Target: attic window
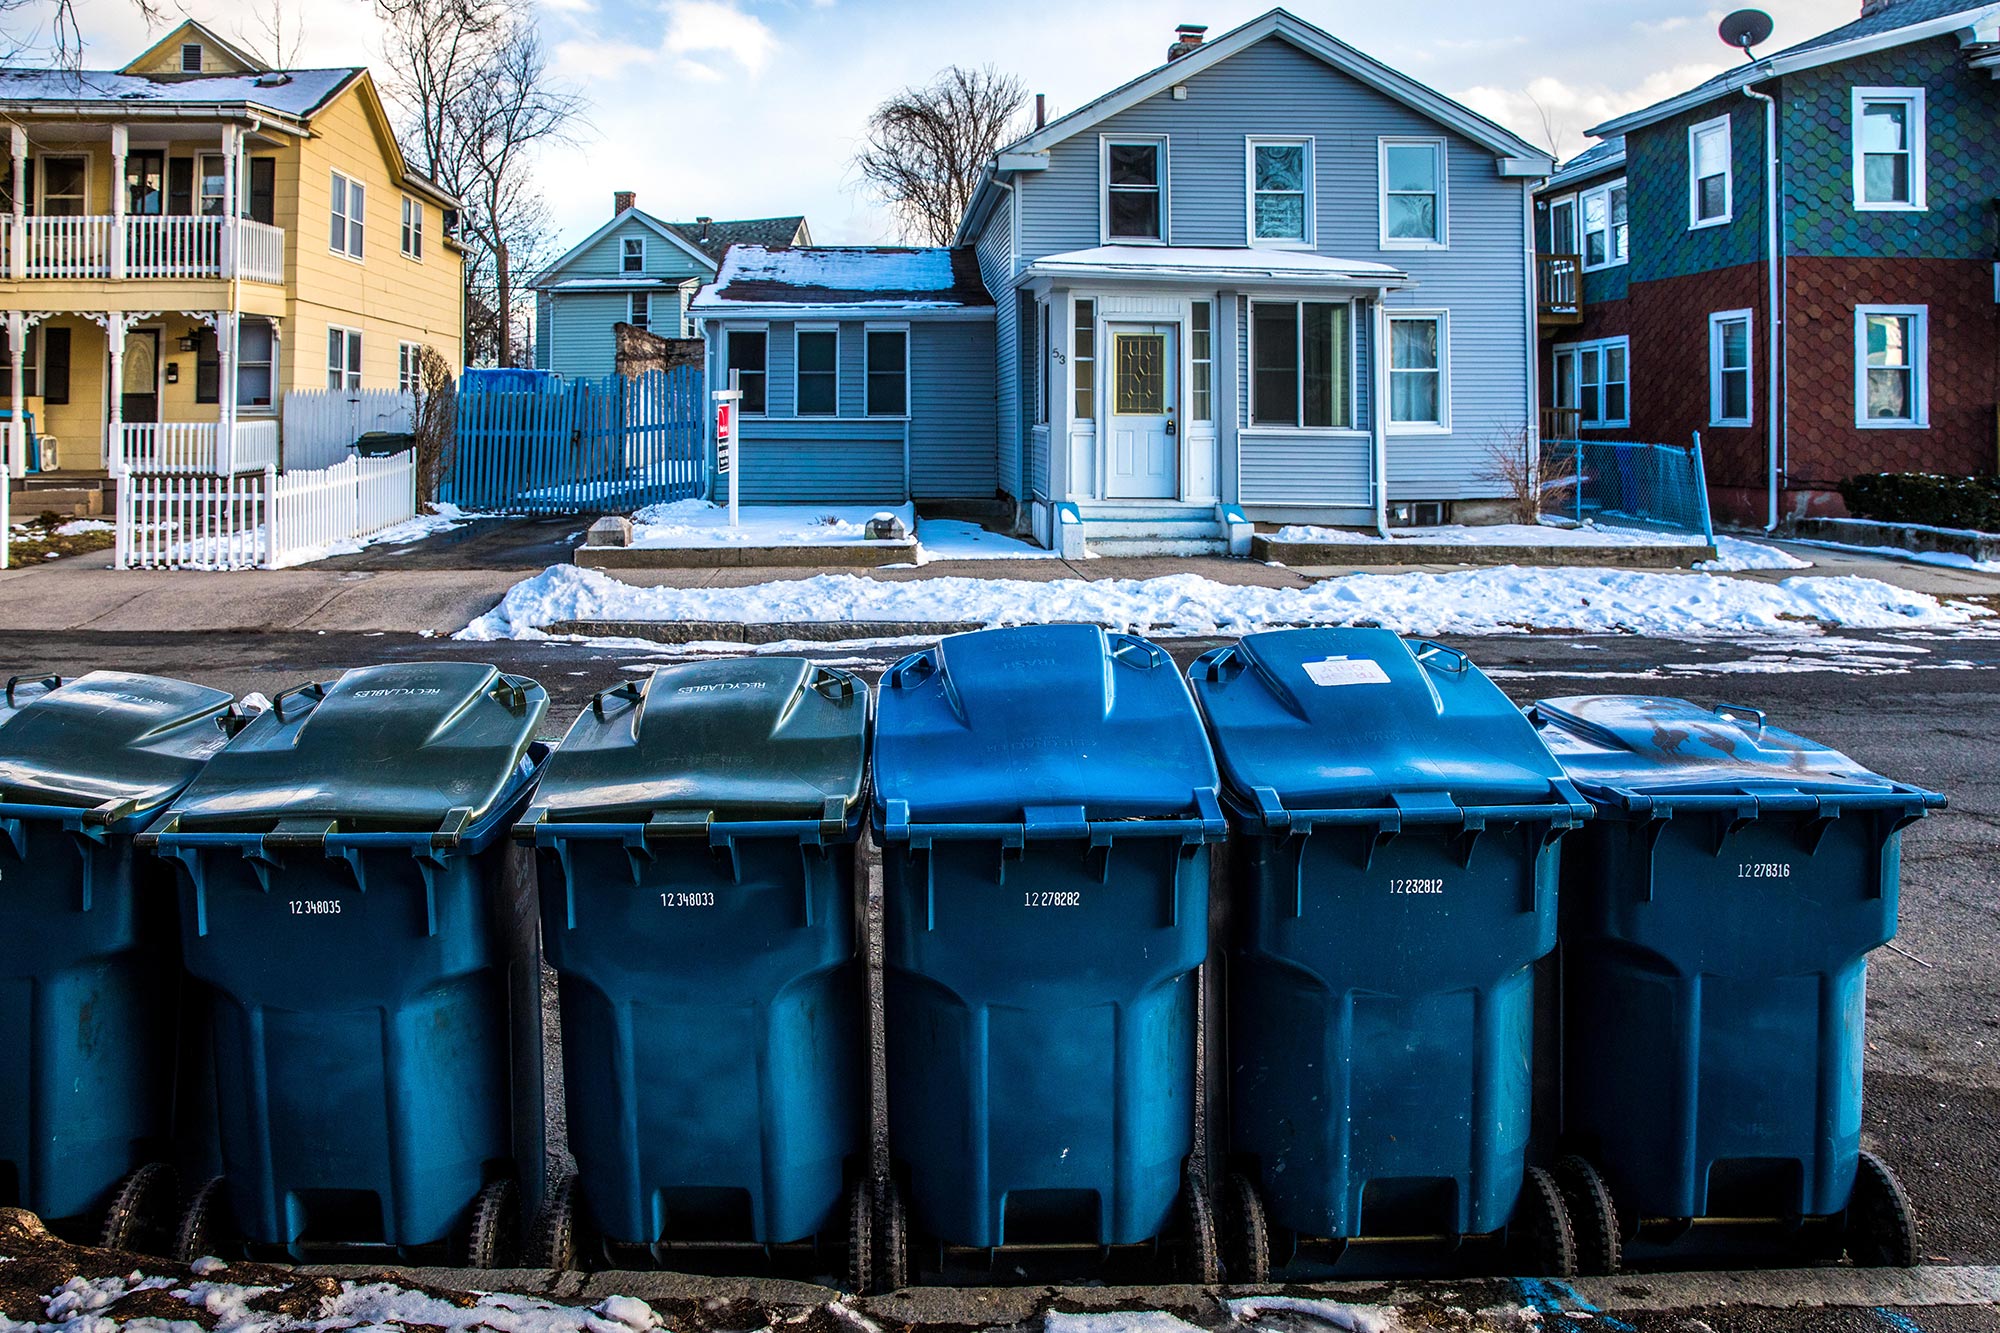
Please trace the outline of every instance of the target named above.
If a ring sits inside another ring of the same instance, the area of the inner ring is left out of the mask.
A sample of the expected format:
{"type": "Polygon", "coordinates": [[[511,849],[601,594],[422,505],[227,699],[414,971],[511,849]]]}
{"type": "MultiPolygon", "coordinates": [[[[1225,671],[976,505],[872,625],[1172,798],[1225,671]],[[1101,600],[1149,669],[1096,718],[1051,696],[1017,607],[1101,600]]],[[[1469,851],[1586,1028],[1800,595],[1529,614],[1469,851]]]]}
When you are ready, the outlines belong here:
{"type": "Polygon", "coordinates": [[[203,55],[202,46],[198,43],[186,43],[180,47],[180,68],[183,73],[201,73],[203,69],[203,55]]]}

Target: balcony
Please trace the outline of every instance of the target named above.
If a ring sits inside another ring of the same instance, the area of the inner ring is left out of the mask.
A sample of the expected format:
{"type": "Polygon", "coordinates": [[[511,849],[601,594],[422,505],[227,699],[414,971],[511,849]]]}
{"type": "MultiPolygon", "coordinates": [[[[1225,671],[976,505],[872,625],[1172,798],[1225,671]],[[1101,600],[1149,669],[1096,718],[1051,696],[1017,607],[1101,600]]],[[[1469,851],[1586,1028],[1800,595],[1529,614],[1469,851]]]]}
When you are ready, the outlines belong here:
{"type": "Polygon", "coordinates": [[[218,453],[223,431],[216,422],[122,423],[114,427],[109,454],[111,471],[116,475],[128,472],[226,475],[261,471],[279,462],[279,430],[277,420],[236,421],[226,457],[218,453]]]}
{"type": "Polygon", "coordinates": [[[0,273],[16,279],[211,279],[238,276],[250,281],[280,284],[284,279],[285,235],[283,229],[244,218],[231,219],[219,216],[0,216],[0,246],[6,258],[0,273]]]}
{"type": "Polygon", "coordinates": [[[1539,327],[1577,325],[1584,321],[1581,256],[1574,254],[1543,254],[1536,257],[1536,289],[1539,327]]]}

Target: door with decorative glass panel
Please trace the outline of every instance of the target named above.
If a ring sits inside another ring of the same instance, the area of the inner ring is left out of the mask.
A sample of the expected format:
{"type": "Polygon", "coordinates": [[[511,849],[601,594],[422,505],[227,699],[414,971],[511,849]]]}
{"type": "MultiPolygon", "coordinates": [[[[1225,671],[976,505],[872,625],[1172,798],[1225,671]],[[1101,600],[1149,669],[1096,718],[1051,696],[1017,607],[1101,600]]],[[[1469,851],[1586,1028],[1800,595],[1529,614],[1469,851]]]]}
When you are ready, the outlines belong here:
{"type": "Polygon", "coordinates": [[[1111,367],[1105,493],[1107,499],[1169,499],[1178,495],[1177,365],[1176,326],[1115,324],[1110,327],[1111,367]]]}

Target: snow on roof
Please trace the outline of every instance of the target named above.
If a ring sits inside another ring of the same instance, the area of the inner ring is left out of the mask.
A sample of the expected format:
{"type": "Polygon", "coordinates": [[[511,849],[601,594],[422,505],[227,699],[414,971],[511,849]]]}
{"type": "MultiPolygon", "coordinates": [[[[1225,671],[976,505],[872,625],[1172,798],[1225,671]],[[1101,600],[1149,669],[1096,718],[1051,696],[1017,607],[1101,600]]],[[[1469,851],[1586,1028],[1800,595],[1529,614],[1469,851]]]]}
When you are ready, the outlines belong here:
{"type": "Polygon", "coordinates": [[[358,73],[358,68],[287,71],[284,83],[270,84],[271,76],[251,73],[168,79],[158,79],[106,71],[69,71],[44,69],[0,68],[0,103],[35,103],[68,106],[83,104],[111,104],[136,110],[148,105],[241,104],[296,118],[307,117],[358,73]]]}
{"type": "Polygon", "coordinates": [[[702,289],[691,308],[716,312],[735,307],[893,307],[906,310],[990,307],[993,303],[980,278],[975,255],[970,249],[885,247],[773,247],[737,244],[728,250],[714,283],[702,289]]]}
{"type": "Polygon", "coordinates": [[[1623,136],[1614,136],[1590,146],[1563,164],[1539,189],[1545,191],[1572,183],[1598,173],[1615,169],[1625,163],[1625,141],[1623,136]]]}
{"type": "Polygon", "coordinates": [[[1408,275],[1395,267],[1378,262],[1334,258],[1313,253],[1242,247],[1109,246],[1043,256],[1030,266],[1030,272],[1069,272],[1111,277],[1219,277],[1255,280],[1337,282],[1366,285],[1398,284],[1407,281],[1408,275]]]}

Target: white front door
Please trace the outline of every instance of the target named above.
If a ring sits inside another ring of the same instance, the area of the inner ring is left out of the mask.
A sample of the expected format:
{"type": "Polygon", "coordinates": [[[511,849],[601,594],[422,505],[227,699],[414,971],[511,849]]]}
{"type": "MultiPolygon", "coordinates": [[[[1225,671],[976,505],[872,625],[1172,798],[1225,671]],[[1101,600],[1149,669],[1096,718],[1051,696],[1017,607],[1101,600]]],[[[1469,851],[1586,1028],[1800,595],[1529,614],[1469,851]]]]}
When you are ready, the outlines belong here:
{"type": "Polygon", "coordinates": [[[1110,400],[1107,427],[1109,447],[1106,463],[1106,498],[1169,499],[1178,496],[1177,352],[1175,325],[1112,324],[1109,329],[1111,345],[1110,400]]]}

